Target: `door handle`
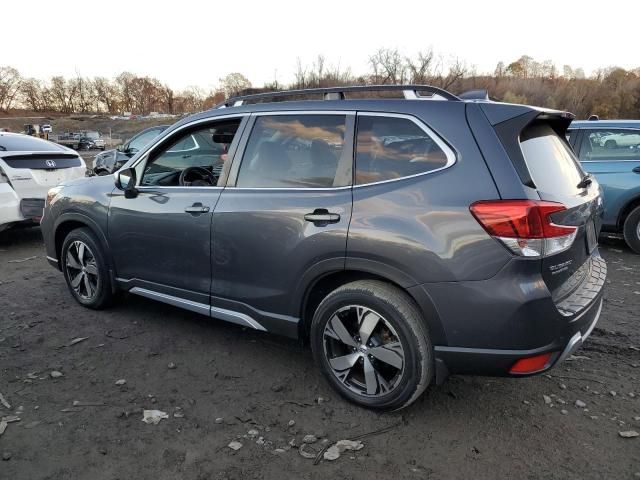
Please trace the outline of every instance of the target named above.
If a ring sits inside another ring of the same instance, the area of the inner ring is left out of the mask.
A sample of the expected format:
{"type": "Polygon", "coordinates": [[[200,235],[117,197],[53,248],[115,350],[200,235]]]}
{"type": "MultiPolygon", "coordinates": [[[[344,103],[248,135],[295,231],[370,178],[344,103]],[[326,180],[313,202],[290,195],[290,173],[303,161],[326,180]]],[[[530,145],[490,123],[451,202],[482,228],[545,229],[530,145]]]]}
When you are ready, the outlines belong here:
{"type": "Polygon", "coordinates": [[[313,223],[318,226],[324,226],[331,223],[337,223],[340,219],[340,215],[336,213],[331,213],[324,209],[315,209],[313,213],[308,213],[303,216],[305,220],[313,223]]]}
{"type": "Polygon", "coordinates": [[[640,174],[640,166],[639,166],[637,167],[636,167],[633,169],[631,170],[635,173],[640,174]]]}
{"type": "Polygon", "coordinates": [[[184,209],[185,213],[196,214],[205,213],[209,212],[209,207],[207,206],[203,206],[202,203],[196,202],[198,203],[195,203],[191,206],[184,209]]]}

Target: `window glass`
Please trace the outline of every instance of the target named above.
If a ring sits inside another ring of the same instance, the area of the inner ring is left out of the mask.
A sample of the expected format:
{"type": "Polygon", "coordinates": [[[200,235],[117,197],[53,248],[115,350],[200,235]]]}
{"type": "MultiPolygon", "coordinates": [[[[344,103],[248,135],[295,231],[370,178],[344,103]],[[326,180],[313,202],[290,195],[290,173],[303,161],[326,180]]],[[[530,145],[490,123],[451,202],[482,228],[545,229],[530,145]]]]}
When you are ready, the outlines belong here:
{"type": "Polygon", "coordinates": [[[446,154],[434,140],[425,131],[412,121],[404,118],[360,115],[358,119],[358,127],[356,151],[356,184],[364,184],[404,177],[427,172],[446,166],[448,160],[446,154]]]}
{"type": "Polygon", "coordinates": [[[615,129],[609,130],[604,129],[600,130],[585,130],[580,153],[580,161],[617,160],[640,160],[640,130],[629,130],[615,129]]]}
{"type": "Polygon", "coordinates": [[[573,152],[563,139],[548,125],[543,123],[536,123],[524,130],[520,136],[521,148],[526,163],[536,187],[542,192],[551,193],[557,195],[575,195],[578,191],[577,185],[581,182],[583,174],[573,152]]]}
{"type": "Polygon", "coordinates": [[[258,117],[252,130],[238,175],[237,187],[330,187],[335,185],[338,164],[343,150],[346,127],[346,117],[342,115],[274,115],[258,117]]]}
{"type": "Polygon", "coordinates": [[[133,138],[128,144],[128,148],[131,153],[135,153],[141,150],[160,134],[163,130],[158,129],[155,129],[142,133],[138,136],[133,138]]]}
{"type": "Polygon", "coordinates": [[[180,134],[157,154],[154,153],[145,167],[141,183],[144,186],[217,186],[222,170],[227,160],[228,151],[240,123],[239,119],[201,128],[180,134]]]}

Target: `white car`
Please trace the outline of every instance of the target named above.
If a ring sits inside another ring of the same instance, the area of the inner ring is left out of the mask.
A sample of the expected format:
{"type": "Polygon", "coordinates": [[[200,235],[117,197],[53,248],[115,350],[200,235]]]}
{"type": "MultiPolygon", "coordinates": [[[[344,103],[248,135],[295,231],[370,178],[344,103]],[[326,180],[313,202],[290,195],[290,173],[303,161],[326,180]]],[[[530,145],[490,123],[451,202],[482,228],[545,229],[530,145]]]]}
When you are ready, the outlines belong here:
{"type": "Polygon", "coordinates": [[[86,165],[83,159],[75,151],[52,142],[23,134],[0,132],[0,232],[15,223],[29,223],[38,222],[42,216],[46,196],[49,189],[65,181],[85,177],[86,165]]]}
{"type": "Polygon", "coordinates": [[[640,134],[627,132],[607,132],[599,136],[598,141],[601,146],[609,149],[624,147],[636,147],[640,146],[640,134]]]}

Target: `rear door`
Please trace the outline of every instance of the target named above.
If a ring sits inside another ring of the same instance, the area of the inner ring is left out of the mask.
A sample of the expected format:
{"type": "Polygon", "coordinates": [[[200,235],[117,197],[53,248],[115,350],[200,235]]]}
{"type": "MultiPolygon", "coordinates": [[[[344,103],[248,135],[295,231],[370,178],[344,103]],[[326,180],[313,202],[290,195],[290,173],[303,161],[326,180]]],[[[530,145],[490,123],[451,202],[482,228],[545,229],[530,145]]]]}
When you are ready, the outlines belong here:
{"type": "Polygon", "coordinates": [[[228,182],[215,209],[213,222],[212,295],[212,316],[233,312],[247,324],[285,335],[295,335],[300,310],[295,294],[308,273],[343,269],[348,228],[351,216],[352,198],[351,185],[354,114],[339,112],[274,112],[255,114],[247,128],[249,132],[240,158],[236,157],[228,182]]]}
{"type": "Polygon", "coordinates": [[[604,195],[604,219],[606,224],[611,227],[615,227],[621,207],[627,200],[627,193],[637,189],[640,185],[640,129],[620,129],[591,128],[582,130],[583,134],[579,150],[579,158],[584,170],[594,174],[603,189],[604,195]]]}

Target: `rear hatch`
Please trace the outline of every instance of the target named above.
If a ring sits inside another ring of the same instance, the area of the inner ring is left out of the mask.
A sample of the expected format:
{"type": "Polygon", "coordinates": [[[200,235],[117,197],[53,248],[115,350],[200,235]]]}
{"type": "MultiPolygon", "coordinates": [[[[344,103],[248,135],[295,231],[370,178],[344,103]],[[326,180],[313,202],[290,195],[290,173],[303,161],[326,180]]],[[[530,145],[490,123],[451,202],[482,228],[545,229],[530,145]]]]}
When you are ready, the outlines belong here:
{"type": "Polygon", "coordinates": [[[520,134],[520,144],[525,161],[541,200],[562,204],[567,209],[551,214],[551,220],[557,225],[576,227],[575,237],[572,243],[567,249],[543,258],[542,267],[542,275],[555,300],[559,303],[576,289],[585,279],[590,272],[592,254],[597,247],[597,238],[601,225],[602,202],[600,188],[595,179],[586,175],[564,137],[565,129],[544,120],[537,120],[528,125],[520,134]]]}
{"type": "Polygon", "coordinates": [[[68,180],[84,176],[85,172],[84,162],[76,153],[62,153],[48,151],[32,152],[10,152],[0,151],[0,166],[17,194],[22,198],[45,198],[48,189],[68,180]]]}
{"type": "Polygon", "coordinates": [[[472,211],[490,233],[518,255],[541,259],[542,277],[561,313],[571,315],[578,313],[599,294],[606,274],[606,266],[597,252],[597,238],[601,227],[602,205],[601,189],[596,180],[584,172],[564,135],[573,117],[570,113],[522,106],[486,103],[480,106],[497,133],[507,155],[504,161],[513,166],[512,174],[500,178],[505,188],[499,188],[503,200],[473,207],[472,211]],[[517,187],[514,182],[521,186],[519,195],[517,187]],[[505,213],[499,209],[511,208],[505,213]]]}

